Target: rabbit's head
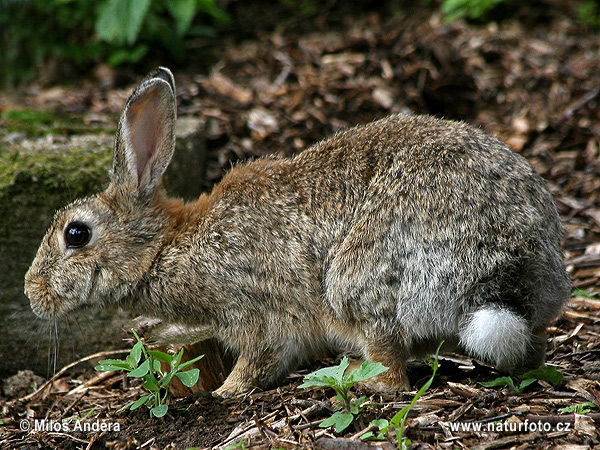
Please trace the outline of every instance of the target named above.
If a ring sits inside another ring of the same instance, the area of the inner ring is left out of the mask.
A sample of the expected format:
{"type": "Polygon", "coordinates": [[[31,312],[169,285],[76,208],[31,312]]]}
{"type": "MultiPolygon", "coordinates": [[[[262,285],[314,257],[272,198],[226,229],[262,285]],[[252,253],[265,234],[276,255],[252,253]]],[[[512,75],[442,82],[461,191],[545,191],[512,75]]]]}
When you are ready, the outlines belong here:
{"type": "Polygon", "coordinates": [[[168,69],[159,68],[149,74],[130,97],[122,113],[114,145],[114,157],[110,183],[105,191],[94,196],[77,200],[56,213],[25,279],[25,293],[30,298],[32,310],[40,317],[60,316],[85,305],[99,306],[124,299],[149,268],[166,236],[170,220],[164,212],[165,199],[161,186],[161,179],[171,159],[175,145],[174,130],[176,115],[174,79],[168,69]]]}

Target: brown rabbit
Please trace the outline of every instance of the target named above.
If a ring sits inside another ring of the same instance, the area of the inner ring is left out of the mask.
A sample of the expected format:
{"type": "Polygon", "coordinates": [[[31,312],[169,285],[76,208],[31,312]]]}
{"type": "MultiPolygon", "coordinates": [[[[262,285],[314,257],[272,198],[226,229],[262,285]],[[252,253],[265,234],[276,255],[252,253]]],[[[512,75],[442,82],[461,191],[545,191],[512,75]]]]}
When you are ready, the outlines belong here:
{"type": "Polygon", "coordinates": [[[210,193],[189,204],[166,196],[160,182],[173,154],[176,113],[173,76],[167,69],[158,68],[139,85],[125,106],[116,136],[111,181],[104,193],[81,199],[57,212],[25,280],[33,311],[41,317],[60,316],[85,305],[121,304],[130,310],[175,323],[210,326],[218,338],[238,355],[237,364],[217,394],[229,396],[276,381],[298,363],[331,346],[356,350],[391,369],[378,377],[378,388],[385,390],[408,388],[405,359],[434,349],[442,339],[508,373],[522,372],[544,363],[547,326],[569,295],[570,286],[560,251],[560,222],[550,193],[528,162],[499,141],[465,124],[414,115],[396,115],[337,133],[291,159],[266,158],[235,166],[210,193]]]}

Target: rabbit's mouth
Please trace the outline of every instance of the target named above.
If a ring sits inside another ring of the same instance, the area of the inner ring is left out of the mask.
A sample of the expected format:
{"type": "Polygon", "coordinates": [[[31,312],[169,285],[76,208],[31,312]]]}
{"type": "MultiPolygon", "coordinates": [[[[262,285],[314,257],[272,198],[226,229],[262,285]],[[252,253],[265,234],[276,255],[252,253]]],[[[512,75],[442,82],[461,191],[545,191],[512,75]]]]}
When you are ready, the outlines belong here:
{"type": "Polygon", "coordinates": [[[36,316],[47,319],[56,317],[57,307],[58,302],[56,296],[52,294],[51,289],[47,282],[42,278],[35,278],[28,273],[25,279],[25,295],[27,295],[30,300],[30,305],[32,310],[36,316]]]}

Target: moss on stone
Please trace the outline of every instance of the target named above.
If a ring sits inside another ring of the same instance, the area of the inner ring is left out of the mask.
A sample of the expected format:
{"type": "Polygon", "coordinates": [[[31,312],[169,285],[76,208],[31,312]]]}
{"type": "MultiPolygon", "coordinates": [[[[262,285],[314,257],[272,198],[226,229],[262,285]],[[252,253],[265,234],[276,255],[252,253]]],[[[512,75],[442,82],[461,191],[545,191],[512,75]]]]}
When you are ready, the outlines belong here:
{"type": "Polygon", "coordinates": [[[86,123],[83,115],[61,113],[56,111],[24,109],[13,109],[0,112],[0,124],[4,134],[13,132],[29,136],[62,135],[74,135],[96,133],[107,133],[114,132],[114,126],[108,126],[98,123],[86,123]]]}

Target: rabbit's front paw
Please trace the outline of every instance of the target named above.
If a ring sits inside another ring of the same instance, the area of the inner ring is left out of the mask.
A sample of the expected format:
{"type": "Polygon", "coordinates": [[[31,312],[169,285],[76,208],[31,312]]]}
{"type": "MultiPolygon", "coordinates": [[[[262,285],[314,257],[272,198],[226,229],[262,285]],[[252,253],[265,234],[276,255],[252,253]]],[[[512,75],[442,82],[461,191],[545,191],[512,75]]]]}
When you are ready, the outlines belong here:
{"type": "Polygon", "coordinates": [[[214,391],[212,395],[219,398],[231,398],[247,392],[251,390],[252,386],[246,384],[240,383],[233,383],[226,380],[223,385],[214,391]]]}

